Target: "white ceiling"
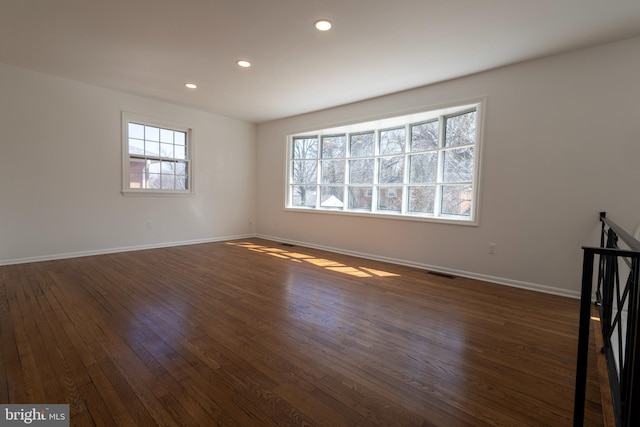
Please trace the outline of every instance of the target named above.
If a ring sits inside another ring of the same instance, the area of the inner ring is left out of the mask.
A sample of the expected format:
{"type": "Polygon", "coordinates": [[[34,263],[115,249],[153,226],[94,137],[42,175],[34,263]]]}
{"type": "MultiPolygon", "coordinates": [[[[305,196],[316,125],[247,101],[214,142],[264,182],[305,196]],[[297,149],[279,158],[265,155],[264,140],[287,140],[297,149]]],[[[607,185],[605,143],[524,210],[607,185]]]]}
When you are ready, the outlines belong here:
{"type": "Polygon", "coordinates": [[[196,0],[0,0],[0,62],[122,91],[137,94],[253,122],[261,122],[366,99],[450,79],[525,60],[624,39],[640,36],[640,0],[196,0]],[[319,18],[329,18],[335,26],[329,33],[319,33],[312,25],[319,18]],[[249,69],[240,69],[234,61],[248,58],[254,65],[249,69]],[[198,84],[198,90],[188,90],[182,85],[189,80],[198,84]]]}

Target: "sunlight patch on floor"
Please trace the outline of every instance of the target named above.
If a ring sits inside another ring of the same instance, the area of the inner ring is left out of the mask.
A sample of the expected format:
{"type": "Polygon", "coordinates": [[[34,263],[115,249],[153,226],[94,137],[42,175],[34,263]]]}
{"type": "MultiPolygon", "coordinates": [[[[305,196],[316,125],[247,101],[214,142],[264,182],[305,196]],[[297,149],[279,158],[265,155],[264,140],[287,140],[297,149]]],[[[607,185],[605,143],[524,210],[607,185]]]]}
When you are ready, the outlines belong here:
{"type": "Polygon", "coordinates": [[[280,258],[287,259],[290,258],[285,255],[278,253],[268,252],[268,255],[274,256],[280,258]]]}
{"type": "Polygon", "coordinates": [[[285,249],[261,245],[249,242],[227,242],[227,244],[240,247],[245,248],[254,252],[262,253],[283,259],[288,259],[295,262],[307,262],[322,268],[356,277],[395,277],[400,276],[399,274],[371,268],[351,266],[332,260],[324,258],[318,258],[311,255],[302,253],[289,251],[285,249]]]}
{"type": "Polygon", "coordinates": [[[371,275],[366,272],[353,267],[343,266],[345,267],[327,267],[328,270],[334,271],[354,276],[359,277],[372,277],[371,275]]]}

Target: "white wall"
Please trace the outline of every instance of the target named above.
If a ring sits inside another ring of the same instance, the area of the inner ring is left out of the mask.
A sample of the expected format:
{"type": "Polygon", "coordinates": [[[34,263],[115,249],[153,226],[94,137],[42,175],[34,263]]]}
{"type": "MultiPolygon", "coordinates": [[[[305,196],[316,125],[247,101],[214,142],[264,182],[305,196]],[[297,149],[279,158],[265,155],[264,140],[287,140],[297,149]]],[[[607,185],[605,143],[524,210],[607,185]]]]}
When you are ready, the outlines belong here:
{"type": "Polygon", "coordinates": [[[0,64],[0,264],[13,262],[62,256],[213,239],[252,234],[249,223],[255,221],[255,125],[198,111],[0,64]],[[121,114],[122,110],[194,126],[196,155],[194,168],[196,195],[187,197],[124,197],[121,193],[121,114]]]}
{"type": "Polygon", "coordinates": [[[261,236],[437,269],[507,284],[577,297],[580,284],[582,246],[598,244],[598,212],[603,211],[630,232],[640,223],[640,38],[502,68],[468,77],[354,104],[258,125],[258,232],[261,236]],[[285,138],[287,134],[370,118],[480,96],[487,96],[478,227],[324,214],[284,211],[285,165],[285,138]],[[488,255],[488,242],[497,243],[497,254],[488,255]]]}

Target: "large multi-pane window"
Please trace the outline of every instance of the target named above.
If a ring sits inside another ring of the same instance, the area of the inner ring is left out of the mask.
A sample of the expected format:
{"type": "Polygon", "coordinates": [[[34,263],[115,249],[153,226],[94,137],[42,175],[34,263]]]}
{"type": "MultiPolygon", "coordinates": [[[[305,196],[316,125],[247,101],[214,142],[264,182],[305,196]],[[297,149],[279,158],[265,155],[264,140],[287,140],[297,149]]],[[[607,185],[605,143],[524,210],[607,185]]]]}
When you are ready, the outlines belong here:
{"type": "Polygon", "coordinates": [[[191,189],[191,130],[187,127],[163,124],[153,120],[129,114],[123,114],[124,166],[123,191],[128,192],[173,193],[189,193],[191,189]]]}
{"type": "Polygon", "coordinates": [[[468,105],[372,122],[295,135],[289,138],[288,196],[287,208],[395,215],[422,218],[434,218],[474,222],[477,202],[477,188],[480,140],[479,118],[481,103],[468,105]]]}

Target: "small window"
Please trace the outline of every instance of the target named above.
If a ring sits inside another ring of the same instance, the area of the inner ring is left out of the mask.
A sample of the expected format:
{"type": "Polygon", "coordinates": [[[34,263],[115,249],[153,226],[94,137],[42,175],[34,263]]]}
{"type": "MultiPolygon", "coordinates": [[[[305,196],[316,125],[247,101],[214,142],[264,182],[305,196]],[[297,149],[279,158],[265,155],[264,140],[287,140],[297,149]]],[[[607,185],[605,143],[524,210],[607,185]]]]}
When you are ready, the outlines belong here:
{"type": "Polygon", "coordinates": [[[123,112],[123,193],[170,194],[188,194],[192,192],[192,129],[186,126],[165,123],[160,121],[123,112]]]}
{"type": "Polygon", "coordinates": [[[287,208],[375,215],[379,214],[416,219],[432,219],[476,223],[476,208],[478,201],[481,109],[482,100],[476,102],[368,122],[297,134],[289,137],[289,159],[287,208]]]}

